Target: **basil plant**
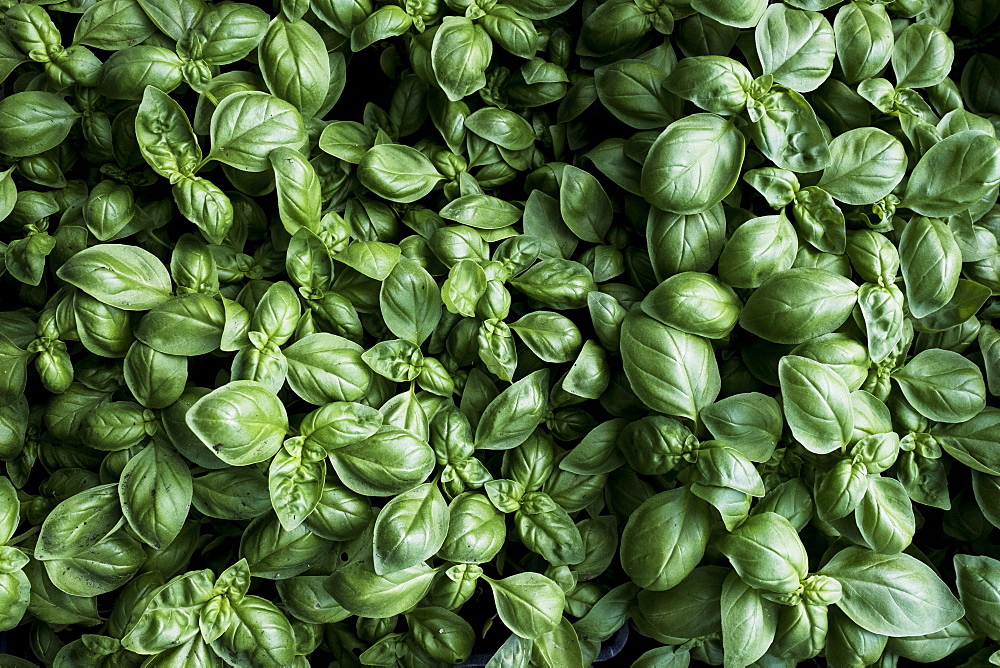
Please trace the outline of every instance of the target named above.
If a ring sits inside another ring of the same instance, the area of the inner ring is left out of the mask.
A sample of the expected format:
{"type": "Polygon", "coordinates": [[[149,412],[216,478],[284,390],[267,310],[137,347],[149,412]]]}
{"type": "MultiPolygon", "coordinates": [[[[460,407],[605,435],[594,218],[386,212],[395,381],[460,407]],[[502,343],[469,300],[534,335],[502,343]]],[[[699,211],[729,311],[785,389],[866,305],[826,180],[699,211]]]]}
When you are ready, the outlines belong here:
{"type": "Polygon", "coordinates": [[[814,661],[837,667],[1000,664],[1000,189],[1000,61],[988,51],[1000,33],[1000,5],[989,0],[566,0],[0,0],[0,615],[5,667],[435,667],[465,662],[497,668],[585,668],[627,624],[632,638],[613,663],[638,667],[784,667],[814,661]]]}

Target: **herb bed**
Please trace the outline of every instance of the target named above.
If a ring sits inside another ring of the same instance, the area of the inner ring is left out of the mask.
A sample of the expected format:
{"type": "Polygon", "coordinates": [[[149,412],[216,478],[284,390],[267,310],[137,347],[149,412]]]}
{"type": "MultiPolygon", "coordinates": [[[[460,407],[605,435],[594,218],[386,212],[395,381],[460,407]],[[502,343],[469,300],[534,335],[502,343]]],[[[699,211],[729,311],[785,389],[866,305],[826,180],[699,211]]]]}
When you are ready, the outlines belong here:
{"type": "Polygon", "coordinates": [[[445,666],[581,668],[599,660],[647,667],[832,665],[984,665],[1000,662],[1000,455],[1000,206],[1000,60],[987,53],[1000,31],[1000,6],[986,0],[748,0],[406,0],[279,0],[265,5],[197,0],[0,0],[0,666],[445,666]]]}

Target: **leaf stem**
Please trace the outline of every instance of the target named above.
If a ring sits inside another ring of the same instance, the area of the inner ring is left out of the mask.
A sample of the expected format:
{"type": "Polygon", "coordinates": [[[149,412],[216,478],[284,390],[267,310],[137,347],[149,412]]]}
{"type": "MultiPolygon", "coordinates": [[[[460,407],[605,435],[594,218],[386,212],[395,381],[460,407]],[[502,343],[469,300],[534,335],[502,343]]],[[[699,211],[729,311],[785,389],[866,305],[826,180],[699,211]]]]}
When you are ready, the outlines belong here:
{"type": "Polygon", "coordinates": [[[40,525],[32,527],[20,535],[12,538],[5,544],[8,546],[13,546],[34,535],[40,531],[40,525]]]}

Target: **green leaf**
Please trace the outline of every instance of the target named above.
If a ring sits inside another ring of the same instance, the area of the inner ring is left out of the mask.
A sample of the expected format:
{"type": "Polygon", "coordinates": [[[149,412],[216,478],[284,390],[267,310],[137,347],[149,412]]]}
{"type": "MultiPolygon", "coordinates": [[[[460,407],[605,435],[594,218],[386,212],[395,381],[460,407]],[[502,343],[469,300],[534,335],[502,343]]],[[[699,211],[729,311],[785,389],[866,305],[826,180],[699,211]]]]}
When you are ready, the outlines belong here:
{"type": "Polygon", "coordinates": [[[4,509],[0,515],[0,545],[5,545],[14,534],[20,522],[20,504],[16,490],[8,478],[4,477],[0,481],[0,508],[4,509]]]}
{"type": "Polygon", "coordinates": [[[244,466],[269,459],[279,448],[288,428],[285,408],[278,398],[263,385],[254,381],[239,380],[228,383],[199,399],[189,410],[186,417],[186,423],[196,436],[222,460],[233,466],[244,466]]]}
{"type": "Polygon", "coordinates": [[[321,150],[340,159],[357,165],[363,156],[374,145],[374,133],[363,125],[353,121],[334,121],[325,127],[319,138],[318,145],[321,150]]]}
{"type": "Polygon", "coordinates": [[[974,130],[969,130],[949,136],[935,144],[923,154],[910,175],[902,200],[903,205],[925,216],[945,217],[957,214],[971,206],[1000,184],[1000,143],[996,138],[974,130]]]}
{"type": "Polygon", "coordinates": [[[336,623],[349,617],[350,613],[341,606],[326,590],[323,585],[326,576],[298,576],[292,578],[276,581],[275,585],[289,614],[299,620],[312,624],[336,623]]]}
{"type": "MultiPolygon", "coordinates": [[[[268,493],[266,477],[255,468],[229,467],[219,471],[212,471],[194,479],[194,491],[192,503],[199,512],[209,517],[234,520],[250,520],[263,514],[271,508],[268,493]]],[[[194,446],[201,447],[201,443],[194,446]]]]}
{"type": "Polygon", "coordinates": [[[290,532],[299,526],[315,509],[322,498],[327,471],[326,464],[324,460],[325,450],[311,441],[299,442],[295,439],[288,439],[283,448],[278,450],[271,462],[268,473],[268,488],[272,506],[284,530],[290,532]]]}
{"type": "Polygon", "coordinates": [[[426,483],[400,494],[387,503],[380,512],[375,524],[374,543],[374,566],[377,574],[384,575],[395,571],[407,569],[426,561],[440,549],[448,533],[449,517],[447,505],[437,485],[433,483],[426,483]]]}
{"type": "Polygon", "coordinates": [[[406,491],[423,482],[431,474],[435,462],[434,453],[430,446],[407,430],[387,425],[369,438],[340,448],[330,454],[330,459],[342,483],[351,490],[367,496],[393,496],[406,491]]]}
{"type": "MultiPolygon", "coordinates": [[[[855,510],[868,492],[870,481],[875,480],[877,476],[868,476],[864,466],[857,466],[849,459],[841,459],[830,469],[816,485],[816,504],[819,515],[824,521],[832,521],[845,517],[855,510]]],[[[873,501],[870,510],[878,510],[873,501]]]]}
{"type": "Polygon", "coordinates": [[[944,31],[934,25],[923,23],[914,23],[907,26],[898,36],[895,41],[891,58],[891,63],[898,88],[926,88],[936,85],[946,78],[951,70],[955,55],[955,46],[944,31]]]}
{"type": "Polygon", "coordinates": [[[201,609],[213,595],[214,576],[210,570],[199,570],[186,573],[173,579],[153,593],[136,623],[122,639],[122,647],[139,654],[156,654],[188,641],[199,633],[198,619],[201,609]]]}
{"type": "Polygon", "coordinates": [[[288,384],[296,394],[309,403],[321,406],[335,401],[357,401],[364,397],[372,382],[372,375],[368,367],[363,361],[360,351],[346,346],[341,338],[323,331],[303,337],[285,349],[283,353],[288,362],[288,384]]]}
{"type": "Polygon", "coordinates": [[[844,595],[837,604],[854,622],[870,632],[891,637],[922,635],[936,632],[961,618],[965,613],[963,606],[943,582],[927,565],[906,554],[882,555],[857,547],[849,547],[835,555],[819,572],[840,581],[844,595]],[[920,610],[920,615],[913,615],[912,610],[920,610]]]}
{"type": "Polygon", "coordinates": [[[526,492],[521,498],[515,516],[515,524],[520,539],[528,549],[543,556],[547,562],[555,566],[578,564],[584,559],[584,546],[581,533],[565,509],[558,505],[544,492],[526,492]]]}
{"type": "MultiPolygon", "coordinates": [[[[350,33],[351,41],[351,50],[356,52],[365,49],[378,41],[405,34],[413,24],[413,19],[400,7],[393,5],[386,5],[371,13],[356,25],[350,33]]],[[[362,11],[367,14],[370,10],[370,4],[368,9],[362,11]]]]}
{"type": "Polygon", "coordinates": [[[549,374],[547,368],[535,372],[514,383],[489,403],[483,412],[476,429],[475,444],[477,449],[496,450],[508,450],[521,444],[530,436],[541,422],[548,407],[547,401],[549,374]]]}
{"type": "Polygon", "coordinates": [[[326,582],[326,587],[335,600],[352,613],[364,617],[386,618],[405,612],[416,605],[429,590],[438,571],[423,564],[378,576],[369,565],[356,562],[347,565],[333,573],[326,582]]]}
{"type": "Polygon", "coordinates": [[[888,63],[893,50],[894,39],[892,25],[884,5],[859,2],[851,2],[841,6],[834,21],[834,29],[838,60],[847,82],[852,84],[878,75],[888,63]]]}
{"type": "Polygon", "coordinates": [[[296,576],[309,570],[311,566],[328,553],[331,547],[331,542],[310,531],[306,526],[301,525],[289,531],[283,528],[275,513],[266,513],[254,519],[244,532],[239,545],[239,556],[246,560],[253,576],[275,580],[296,576]]]}
{"type": "Polygon", "coordinates": [[[511,151],[520,151],[531,147],[535,141],[535,132],[526,120],[512,111],[491,107],[485,107],[474,112],[465,118],[465,126],[473,133],[499,146],[511,151]]]}
{"type": "Polygon", "coordinates": [[[435,33],[430,54],[433,71],[439,85],[450,101],[459,101],[486,86],[485,72],[491,60],[493,48],[492,41],[484,29],[467,18],[455,16],[446,16],[435,33]]]}
{"type": "Polygon", "coordinates": [[[814,91],[830,76],[836,52],[834,30],[825,17],[817,12],[807,11],[791,8],[783,4],[774,4],[765,11],[755,29],[755,39],[763,73],[772,75],[775,82],[800,92],[814,91]]]}
{"type": "Polygon", "coordinates": [[[830,160],[829,143],[823,127],[810,103],[799,93],[776,85],[771,90],[756,101],[754,114],[758,118],[749,126],[749,135],[762,154],[780,168],[800,173],[817,171],[826,167],[830,160]]]}
{"type": "Polygon", "coordinates": [[[581,308],[587,305],[588,295],[596,289],[596,284],[590,271],[581,263],[560,258],[549,258],[535,264],[519,276],[510,280],[510,284],[533,300],[556,310],[565,310],[581,308]]]}
{"type": "Polygon", "coordinates": [[[612,215],[611,202],[598,180],[588,172],[568,165],[563,169],[559,192],[560,212],[563,220],[569,229],[581,239],[594,243],[602,243],[611,225],[612,215]]]}
{"type": "Polygon", "coordinates": [[[181,39],[185,32],[194,26],[206,11],[205,5],[195,0],[138,0],[138,3],[157,27],[165,34],[176,40],[181,39]]]}
{"type": "Polygon", "coordinates": [[[249,91],[235,93],[222,100],[211,117],[211,152],[207,158],[249,172],[262,172],[270,167],[268,156],[272,150],[283,147],[299,150],[306,148],[307,138],[303,120],[295,107],[281,99],[265,93],[249,91]]]}
{"type": "Polygon", "coordinates": [[[664,95],[661,89],[662,71],[651,64],[641,60],[624,59],[601,67],[595,70],[595,85],[596,93],[602,104],[621,121],[635,128],[642,130],[662,128],[677,119],[678,104],[676,100],[664,95]]]}
{"type": "Polygon", "coordinates": [[[957,587],[960,599],[966,611],[966,615],[975,628],[993,638],[1000,636],[1000,562],[991,557],[965,554],[959,554],[954,557],[957,587]]]}
{"type": "Polygon", "coordinates": [[[872,475],[869,479],[867,491],[857,507],[855,513],[858,527],[864,540],[873,551],[885,554],[899,553],[908,546],[912,540],[915,530],[915,520],[913,508],[906,490],[900,482],[896,479],[872,475]]]}
{"type": "Polygon", "coordinates": [[[192,478],[187,465],[175,452],[153,441],[126,464],[118,487],[122,510],[132,529],[144,542],[157,549],[164,548],[174,540],[182,529],[190,508],[193,490],[192,478]]]}
{"type": "Polygon", "coordinates": [[[703,559],[710,535],[711,521],[707,506],[683,487],[656,494],[644,502],[630,515],[623,532],[620,557],[624,570],[638,586],[655,591],[671,589],[685,579],[703,559]]]}
{"type": "Polygon", "coordinates": [[[204,60],[208,65],[227,65],[245,58],[260,44],[268,25],[268,15],[260,8],[248,3],[228,3],[215,6],[203,14],[197,24],[180,38],[178,47],[181,52],[188,51],[204,60]]]}
{"type": "Polygon", "coordinates": [[[381,281],[386,279],[400,259],[402,251],[398,245],[375,241],[354,241],[334,258],[369,278],[381,281]]]}
{"type": "Polygon", "coordinates": [[[823,269],[805,268],[794,268],[776,274],[763,283],[748,299],[739,320],[741,326],[748,331],[774,343],[797,344],[833,332],[847,320],[857,301],[858,286],[848,279],[823,269]]]}
{"type": "Polygon", "coordinates": [[[752,461],[768,461],[782,433],[783,423],[781,410],[776,401],[770,397],[760,393],[754,392],[733,395],[715,402],[701,412],[700,418],[716,439],[740,451],[752,461]]]}
{"type": "Polygon", "coordinates": [[[688,333],[713,339],[724,339],[737,323],[743,304],[731,288],[712,275],[693,272],[684,272],[668,278],[647,294],[640,304],[643,312],[661,322],[674,328],[688,333]]]}
{"type": "Polygon", "coordinates": [[[623,366],[633,391],[649,407],[660,412],[695,419],[701,410],[711,404],[720,392],[721,382],[717,362],[710,343],[705,339],[667,326],[643,314],[637,309],[627,315],[623,324],[621,345],[623,366]]]}
{"type": "Polygon", "coordinates": [[[727,576],[724,582],[721,599],[722,615],[722,643],[727,661],[732,661],[732,665],[745,666],[753,664],[764,656],[773,641],[777,627],[778,614],[774,603],[766,599],[757,591],[742,581],[735,571],[727,576]]]}
{"type": "Polygon", "coordinates": [[[562,363],[572,361],[576,356],[582,345],[582,336],[578,327],[569,318],[550,311],[535,311],[527,314],[518,320],[510,324],[510,328],[517,333],[532,352],[544,361],[552,363],[562,363]]]}
{"type": "Polygon", "coordinates": [[[764,512],[750,517],[736,529],[720,541],[719,548],[729,559],[743,581],[752,587],[782,594],[792,593],[800,586],[800,582],[805,578],[808,566],[808,558],[803,545],[795,529],[785,517],[771,512],[764,512]]]}
{"type": "Polygon", "coordinates": [[[258,57],[263,78],[272,94],[290,103],[306,118],[316,115],[323,105],[330,85],[331,69],[326,46],[320,33],[304,20],[287,21],[280,17],[272,20],[258,47],[258,57]]]}
{"type": "Polygon", "coordinates": [[[694,0],[691,5],[694,10],[724,25],[740,28],[749,28],[755,26],[760,20],[767,6],[766,0],[752,0],[740,3],[733,3],[722,0],[694,0]]]}
{"type": "Polygon", "coordinates": [[[162,353],[189,357],[210,353],[219,348],[224,328],[224,309],[221,303],[207,295],[198,292],[173,298],[155,307],[140,320],[135,332],[136,339],[162,353]]]}
{"type": "Polygon", "coordinates": [[[682,214],[696,214],[707,210],[727,196],[735,187],[744,158],[745,140],[733,123],[713,114],[694,114],[674,122],[659,135],[651,147],[642,168],[642,194],[653,206],[666,211],[682,214]]]}
{"type": "Polygon", "coordinates": [[[565,597],[561,588],[552,580],[540,574],[531,572],[523,572],[498,580],[486,578],[493,592],[498,614],[505,625],[518,636],[528,639],[536,639],[553,630],[560,624],[565,603],[565,597]]]}
{"type": "Polygon", "coordinates": [[[34,552],[35,558],[41,560],[68,558],[84,552],[96,545],[121,527],[124,521],[116,483],[92,488],[74,495],[58,504],[46,518],[42,525],[34,552]]]}
{"type": "Polygon", "coordinates": [[[419,346],[432,334],[441,318],[443,305],[440,295],[440,290],[433,278],[422,266],[407,258],[401,258],[383,282],[379,295],[379,302],[386,325],[392,333],[419,346]]]}
{"type": "Polygon", "coordinates": [[[79,597],[70,595],[57,588],[51,581],[41,561],[31,560],[24,568],[23,573],[29,580],[31,592],[29,603],[29,612],[49,624],[73,624],[96,625],[102,622],[97,610],[97,602],[95,597],[79,597]]]}
{"type": "Polygon", "coordinates": [[[441,558],[458,563],[486,563],[494,557],[503,546],[506,535],[504,516],[487,497],[480,493],[466,492],[456,497],[449,506],[448,534],[438,553],[441,558]]]}
{"type": "Polygon", "coordinates": [[[828,366],[808,358],[792,355],[781,357],[778,368],[784,411],[788,425],[797,441],[810,451],[819,454],[828,454],[844,447],[850,441],[854,426],[854,416],[849,388],[842,378],[828,366]]]}
{"type": "MultiPolygon", "coordinates": [[[[27,610],[31,599],[31,584],[26,575],[20,569],[10,573],[0,572],[0,612],[0,628],[5,632],[16,627],[22,620],[24,614],[27,610]]],[[[5,655],[0,655],[0,658],[5,658],[5,655]]],[[[17,665],[12,662],[11,665],[17,665]]]]}
{"type": "MultiPolygon", "coordinates": [[[[748,99],[747,91],[751,86],[753,77],[747,68],[741,63],[725,56],[711,55],[698,55],[681,59],[663,82],[663,87],[680,98],[691,101],[700,108],[710,112],[727,116],[740,113],[745,109],[748,99]]],[[[647,66],[656,71],[655,67],[647,66]]]]}
{"type": "Polygon", "coordinates": [[[153,86],[147,86],[136,116],[135,125],[136,136],[143,158],[158,174],[169,179],[178,174],[192,177],[202,159],[202,153],[187,115],[181,106],[167,94],[153,86]]]}
{"type": "Polygon", "coordinates": [[[60,96],[50,92],[36,91],[26,91],[10,95],[0,100],[0,144],[3,148],[0,152],[15,158],[37,155],[58,146],[67,136],[74,122],[80,115],[60,96]]]}
{"type": "Polygon", "coordinates": [[[142,42],[155,32],[155,27],[136,0],[100,0],[90,6],[80,19],[75,30],[73,40],[74,44],[83,44],[109,51],[124,49],[134,44],[142,42]]]}
{"type": "Polygon", "coordinates": [[[871,204],[884,198],[895,188],[905,175],[907,159],[902,142],[878,128],[856,128],[835,137],[830,144],[831,162],[824,170],[818,186],[840,201],[856,205],[871,204]]]}
{"type": "Polygon", "coordinates": [[[769,279],[791,268],[795,260],[799,245],[798,237],[794,228],[784,213],[778,215],[755,218],[741,224],[723,246],[720,242],[721,253],[719,257],[718,274],[723,281],[734,288],[757,288],[769,279]]]}
{"type": "Polygon", "coordinates": [[[44,561],[43,564],[54,585],[68,594],[82,597],[106,594],[126,584],[135,574],[146,559],[146,555],[141,544],[122,529],[110,535],[81,553],[68,557],[44,561]]]}
{"type": "Polygon", "coordinates": [[[415,610],[407,616],[407,622],[415,642],[433,658],[451,664],[464,662],[472,652],[475,640],[475,633],[470,624],[455,613],[440,607],[424,607],[415,610]]]}
{"type": "Polygon", "coordinates": [[[378,431],[383,422],[382,415],[374,408],[361,404],[345,402],[333,402],[313,411],[305,416],[299,426],[300,435],[312,440],[328,450],[332,450],[367,439],[378,431]]]}
{"type": "Polygon", "coordinates": [[[585,666],[580,639],[574,625],[564,617],[560,621],[556,628],[535,639],[532,650],[532,658],[534,663],[544,668],[554,668],[558,667],[581,668],[585,666]]]}
{"type": "Polygon", "coordinates": [[[275,184],[278,196],[279,216],[286,231],[294,237],[301,227],[315,233],[319,232],[321,224],[322,193],[320,180],[311,163],[300,152],[284,147],[280,147],[273,150],[268,157],[275,176],[275,184]]]}
{"type": "Polygon", "coordinates": [[[950,228],[941,220],[915,216],[905,226],[899,242],[899,253],[908,306],[914,317],[921,318],[941,309],[952,299],[960,279],[962,258],[961,251],[950,228]]]}
{"type": "Polygon", "coordinates": [[[480,193],[471,193],[456,198],[444,206],[439,213],[442,218],[460,223],[478,229],[488,230],[501,229],[514,224],[521,218],[522,213],[520,209],[514,205],[496,197],[480,193]]]}
{"type": "Polygon", "coordinates": [[[282,612],[271,602],[258,596],[246,595],[231,603],[234,620],[218,640],[211,643],[212,651],[231,665],[248,665],[277,668],[290,665],[295,654],[295,636],[292,627],[282,612]]]}
{"type": "MultiPolygon", "coordinates": [[[[953,424],[947,424],[935,428],[934,435],[938,443],[953,457],[975,470],[993,476],[1000,476],[1000,460],[993,445],[1000,436],[1000,410],[988,406],[972,418],[953,424]]],[[[984,485],[985,481],[980,480],[984,485]]]]}
{"type": "Polygon", "coordinates": [[[209,241],[216,242],[224,240],[234,221],[233,205],[229,199],[216,185],[201,177],[181,177],[173,187],[173,196],[181,214],[199,227],[209,241]]]}
{"type": "Polygon", "coordinates": [[[702,566],[697,568],[683,581],[672,589],[660,592],[650,591],[641,591],[637,598],[638,607],[632,618],[641,632],[654,638],[660,642],[678,642],[673,639],[692,639],[721,632],[721,608],[720,601],[724,580],[732,570],[719,566],[702,566]]]}
{"type": "Polygon", "coordinates": [[[357,168],[357,175],[362,184],[376,194],[393,202],[411,203],[427,195],[443,177],[428,158],[414,148],[398,144],[380,144],[371,148],[363,154],[357,168]]]}
{"type": "Polygon", "coordinates": [[[899,383],[904,395],[917,411],[929,418],[939,422],[958,423],[973,419],[986,406],[986,388],[981,370],[972,362],[956,352],[940,349],[932,349],[923,351],[911,359],[903,368],[893,372],[892,377],[899,383]]]}
{"type": "Polygon", "coordinates": [[[78,252],[63,264],[56,273],[58,277],[85,292],[104,304],[127,310],[147,310],[170,299],[171,283],[170,276],[162,262],[149,252],[137,247],[118,244],[102,244],[78,252]]]}

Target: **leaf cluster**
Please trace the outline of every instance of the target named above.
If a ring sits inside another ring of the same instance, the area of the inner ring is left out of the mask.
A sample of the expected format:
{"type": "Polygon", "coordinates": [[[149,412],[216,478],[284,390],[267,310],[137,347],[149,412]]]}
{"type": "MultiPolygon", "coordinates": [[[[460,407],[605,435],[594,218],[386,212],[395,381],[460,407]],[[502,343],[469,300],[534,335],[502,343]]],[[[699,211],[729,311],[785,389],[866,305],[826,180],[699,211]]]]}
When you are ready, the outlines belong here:
{"type": "Polygon", "coordinates": [[[821,658],[832,666],[895,666],[908,661],[1000,665],[1000,453],[1000,205],[1000,60],[977,50],[996,36],[1000,7],[986,0],[389,0],[278,0],[268,7],[225,0],[0,0],[0,609],[0,630],[23,630],[36,660],[46,666],[443,666],[488,649],[490,668],[584,668],[627,622],[653,641],[634,666],[788,666],[821,658]]]}

